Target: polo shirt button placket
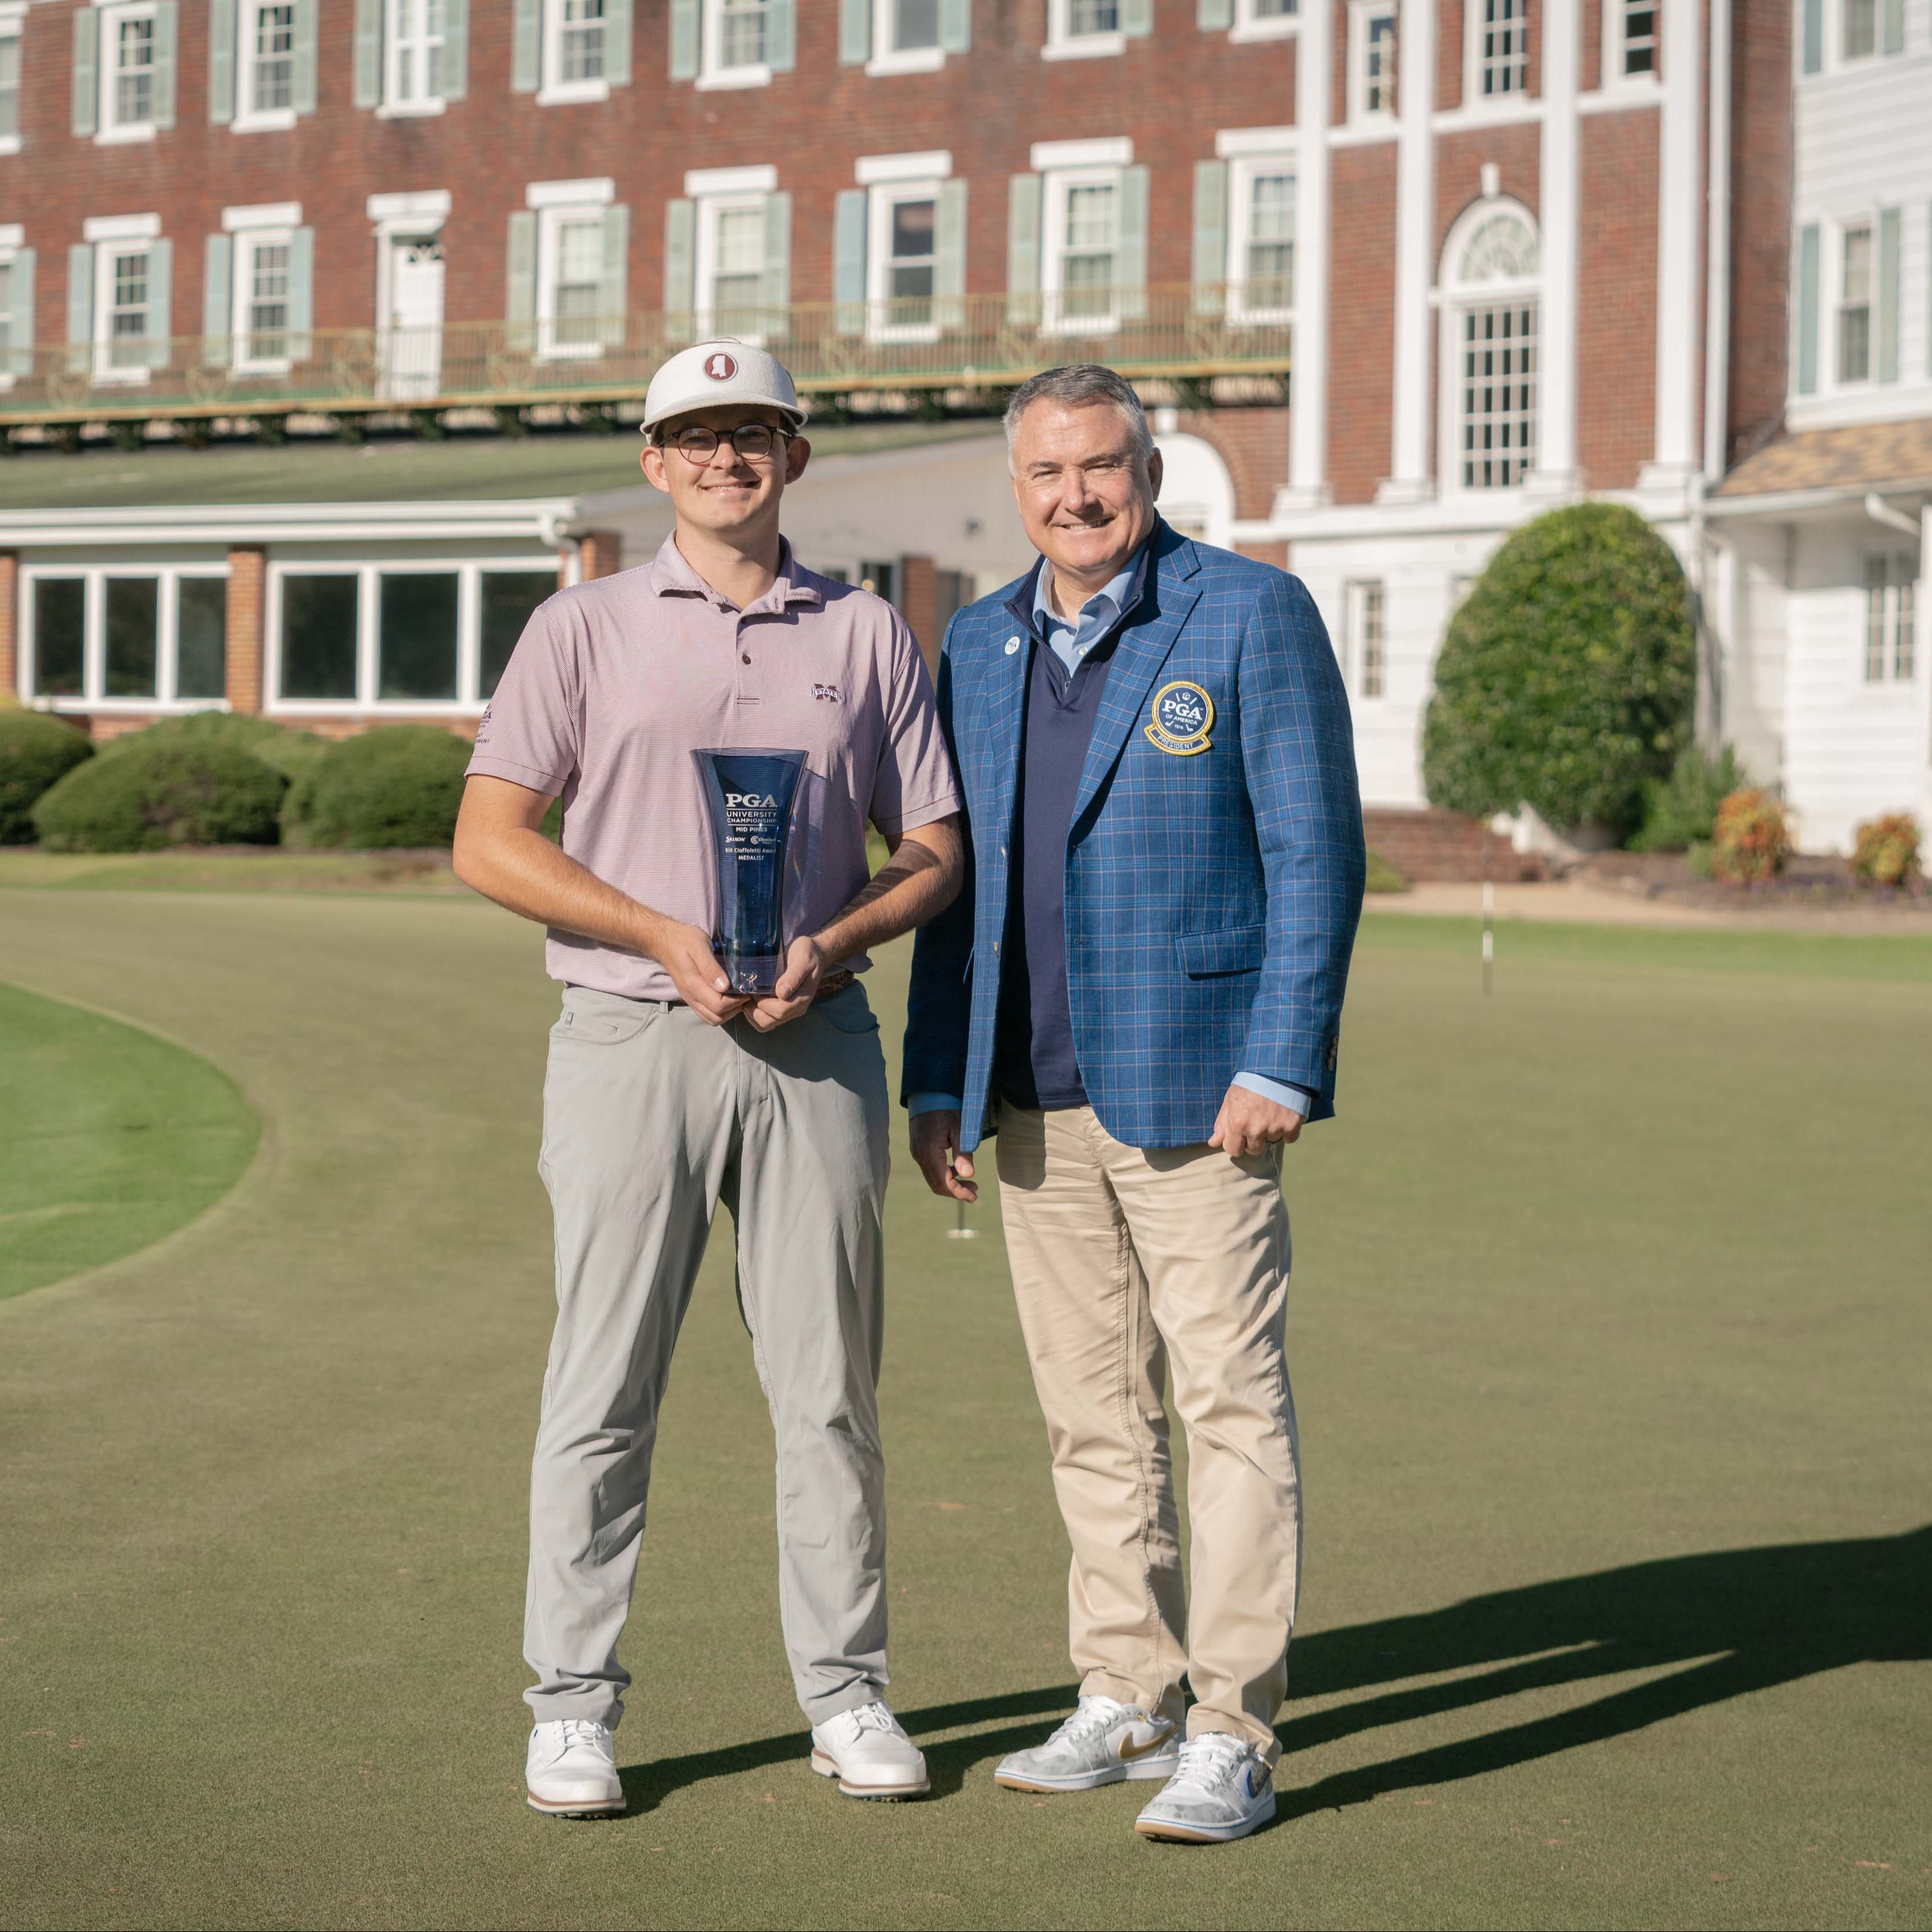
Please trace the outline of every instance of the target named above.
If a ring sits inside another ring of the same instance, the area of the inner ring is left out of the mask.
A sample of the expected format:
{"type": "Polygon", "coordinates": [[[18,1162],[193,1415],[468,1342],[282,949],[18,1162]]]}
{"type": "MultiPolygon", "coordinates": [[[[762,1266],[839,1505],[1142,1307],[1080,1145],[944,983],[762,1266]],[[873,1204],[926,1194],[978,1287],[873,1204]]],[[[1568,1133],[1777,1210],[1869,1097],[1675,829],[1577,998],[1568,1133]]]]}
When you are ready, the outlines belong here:
{"type": "Polygon", "coordinates": [[[741,704],[758,704],[760,700],[760,694],[752,653],[746,646],[748,641],[745,632],[744,618],[741,614],[734,631],[734,648],[739,661],[736,670],[736,701],[741,704]]]}

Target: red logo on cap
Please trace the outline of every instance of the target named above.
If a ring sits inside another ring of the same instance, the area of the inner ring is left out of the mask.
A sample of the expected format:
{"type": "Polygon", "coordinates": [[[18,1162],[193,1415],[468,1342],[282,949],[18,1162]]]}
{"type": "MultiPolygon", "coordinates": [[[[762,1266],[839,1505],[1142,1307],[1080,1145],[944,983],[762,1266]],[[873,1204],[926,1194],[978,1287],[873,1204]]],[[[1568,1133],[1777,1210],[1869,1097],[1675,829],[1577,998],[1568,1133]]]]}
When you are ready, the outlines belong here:
{"type": "Polygon", "coordinates": [[[728,381],[736,374],[739,365],[729,353],[720,350],[709,355],[704,364],[704,374],[711,380],[721,382],[728,381]]]}

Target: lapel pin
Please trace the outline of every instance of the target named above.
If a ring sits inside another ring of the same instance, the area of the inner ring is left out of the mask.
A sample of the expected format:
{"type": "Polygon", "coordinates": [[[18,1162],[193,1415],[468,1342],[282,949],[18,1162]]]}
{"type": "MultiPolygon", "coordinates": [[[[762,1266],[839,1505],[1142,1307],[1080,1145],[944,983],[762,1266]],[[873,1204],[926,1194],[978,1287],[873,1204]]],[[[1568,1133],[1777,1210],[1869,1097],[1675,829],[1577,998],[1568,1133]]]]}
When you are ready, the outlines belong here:
{"type": "Polygon", "coordinates": [[[1016,654],[1020,649],[1021,640],[1018,634],[1007,639],[1004,646],[1005,654],[1010,656],[1016,654]]]}

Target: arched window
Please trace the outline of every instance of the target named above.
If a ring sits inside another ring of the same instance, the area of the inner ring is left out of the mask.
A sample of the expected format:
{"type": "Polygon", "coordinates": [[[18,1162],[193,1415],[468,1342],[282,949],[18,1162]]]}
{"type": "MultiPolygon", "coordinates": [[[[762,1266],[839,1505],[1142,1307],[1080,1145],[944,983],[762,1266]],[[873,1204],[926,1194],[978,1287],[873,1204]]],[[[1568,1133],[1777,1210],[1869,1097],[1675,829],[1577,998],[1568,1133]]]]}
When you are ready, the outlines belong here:
{"type": "Polygon", "coordinates": [[[1449,488],[1478,491],[1518,487],[1534,464],[1537,432],[1538,326],[1540,258],[1534,219],[1518,202],[1490,197],[1472,206],[1452,229],[1444,253],[1442,276],[1443,378],[1443,442],[1449,488]]]}

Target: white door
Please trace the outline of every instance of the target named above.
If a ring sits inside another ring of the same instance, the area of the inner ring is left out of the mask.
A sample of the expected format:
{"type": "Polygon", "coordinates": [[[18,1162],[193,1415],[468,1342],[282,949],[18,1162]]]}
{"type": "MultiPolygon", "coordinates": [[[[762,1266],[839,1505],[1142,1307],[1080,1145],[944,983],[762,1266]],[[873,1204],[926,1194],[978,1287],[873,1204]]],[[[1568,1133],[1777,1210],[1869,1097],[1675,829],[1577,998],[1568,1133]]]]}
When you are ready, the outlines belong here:
{"type": "Polygon", "coordinates": [[[434,398],[440,387],[441,326],[443,316],[444,262],[442,243],[436,238],[397,238],[392,244],[385,362],[387,394],[397,400],[417,400],[434,398]]]}

